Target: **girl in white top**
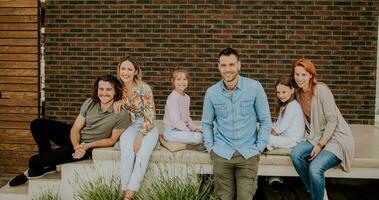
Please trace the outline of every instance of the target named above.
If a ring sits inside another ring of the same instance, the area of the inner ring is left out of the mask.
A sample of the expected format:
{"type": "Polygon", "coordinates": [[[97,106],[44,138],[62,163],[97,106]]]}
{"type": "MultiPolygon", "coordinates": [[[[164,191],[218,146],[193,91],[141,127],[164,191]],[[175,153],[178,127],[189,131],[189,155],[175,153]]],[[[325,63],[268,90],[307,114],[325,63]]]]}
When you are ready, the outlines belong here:
{"type": "Polygon", "coordinates": [[[268,150],[272,150],[274,148],[291,148],[297,145],[297,143],[301,141],[304,136],[305,128],[304,118],[303,113],[301,107],[298,102],[294,99],[294,95],[295,89],[293,85],[292,79],[289,77],[283,77],[276,81],[275,85],[277,97],[277,104],[275,112],[277,119],[276,123],[273,125],[270,136],[269,143],[267,147],[268,150]]]}
{"type": "Polygon", "coordinates": [[[188,85],[189,76],[187,70],[175,70],[171,78],[171,81],[174,87],[174,89],[168,97],[165,107],[165,112],[163,120],[165,127],[164,135],[160,137],[160,141],[162,146],[166,147],[169,151],[174,152],[186,149],[197,150],[204,150],[203,142],[203,138],[201,129],[196,126],[193,122],[190,116],[189,105],[190,107],[190,97],[184,92],[188,85]]]}

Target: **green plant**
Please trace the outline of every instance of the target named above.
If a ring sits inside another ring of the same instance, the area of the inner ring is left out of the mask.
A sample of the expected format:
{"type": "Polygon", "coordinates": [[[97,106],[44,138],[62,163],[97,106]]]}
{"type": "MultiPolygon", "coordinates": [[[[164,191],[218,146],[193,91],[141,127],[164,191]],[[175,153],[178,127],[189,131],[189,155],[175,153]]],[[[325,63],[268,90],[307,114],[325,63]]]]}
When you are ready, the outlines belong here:
{"type": "Polygon", "coordinates": [[[32,200],[60,200],[61,198],[59,197],[58,192],[54,191],[50,189],[47,190],[33,197],[32,200]]]}
{"type": "Polygon", "coordinates": [[[98,177],[91,181],[86,181],[82,179],[78,178],[77,177],[79,188],[79,189],[74,195],[74,199],[77,200],[111,200],[109,199],[116,200],[122,200],[123,198],[123,193],[122,193],[120,180],[118,177],[112,176],[108,181],[102,176],[98,176],[98,177]]]}
{"type": "Polygon", "coordinates": [[[136,197],[137,200],[211,200],[215,199],[215,197],[212,186],[213,186],[213,179],[204,179],[204,177],[199,177],[197,176],[184,178],[177,176],[172,177],[162,176],[162,175],[153,179],[151,186],[147,190],[139,192],[136,197]]]}

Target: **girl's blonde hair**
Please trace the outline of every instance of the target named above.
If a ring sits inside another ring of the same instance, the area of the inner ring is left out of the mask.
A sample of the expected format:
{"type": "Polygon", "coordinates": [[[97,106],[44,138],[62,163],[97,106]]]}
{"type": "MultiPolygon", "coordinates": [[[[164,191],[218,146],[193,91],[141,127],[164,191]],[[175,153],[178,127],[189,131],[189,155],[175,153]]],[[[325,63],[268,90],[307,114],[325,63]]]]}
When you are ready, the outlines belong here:
{"type": "MultiPolygon", "coordinates": [[[[294,100],[295,96],[295,91],[291,96],[289,100],[285,102],[282,102],[277,96],[276,101],[277,103],[275,109],[275,116],[278,117],[281,115],[283,115],[285,112],[286,105],[293,100],[294,100]]],[[[276,87],[280,84],[289,87],[290,89],[294,89],[294,81],[291,77],[285,76],[278,79],[275,84],[275,90],[276,92],[276,87]]]]}
{"type": "Polygon", "coordinates": [[[170,79],[173,86],[175,87],[174,84],[175,80],[179,75],[181,73],[185,74],[185,75],[188,81],[189,79],[189,74],[187,70],[183,69],[179,69],[175,70],[172,74],[171,79],[170,79]]]}

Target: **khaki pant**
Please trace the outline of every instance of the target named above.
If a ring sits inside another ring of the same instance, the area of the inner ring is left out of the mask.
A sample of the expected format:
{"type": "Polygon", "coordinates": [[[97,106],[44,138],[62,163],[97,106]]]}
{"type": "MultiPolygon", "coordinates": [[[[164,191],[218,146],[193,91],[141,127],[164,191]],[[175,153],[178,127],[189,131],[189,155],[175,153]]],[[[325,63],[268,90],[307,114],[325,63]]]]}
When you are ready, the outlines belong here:
{"type": "Polygon", "coordinates": [[[215,190],[216,196],[218,200],[252,200],[257,188],[257,176],[258,164],[260,159],[260,155],[253,156],[246,160],[239,152],[235,152],[230,160],[225,159],[219,156],[212,151],[211,152],[211,157],[213,165],[213,171],[215,179],[215,190]]]}

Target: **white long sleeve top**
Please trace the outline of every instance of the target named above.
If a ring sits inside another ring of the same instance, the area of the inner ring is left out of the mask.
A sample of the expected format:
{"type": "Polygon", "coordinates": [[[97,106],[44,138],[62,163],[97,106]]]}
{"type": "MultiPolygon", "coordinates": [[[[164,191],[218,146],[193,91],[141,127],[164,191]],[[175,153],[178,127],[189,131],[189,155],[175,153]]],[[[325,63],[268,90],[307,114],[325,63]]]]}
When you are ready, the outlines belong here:
{"type": "Polygon", "coordinates": [[[278,118],[277,121],[273,126],[273,130],[274,129],[276,133],[286,136],[292,139],[293,141],[298,142],[302,140],[304,136],[305,130],[305,125],[303,112],[299,103],[295,100],[294,100],[287,104],[283,117],[281,114],[278,118]]]}

